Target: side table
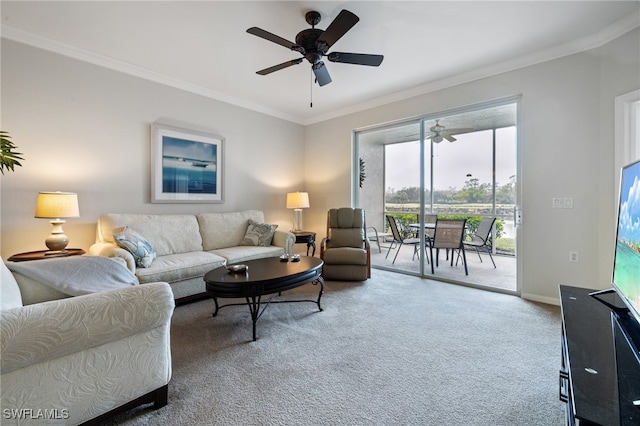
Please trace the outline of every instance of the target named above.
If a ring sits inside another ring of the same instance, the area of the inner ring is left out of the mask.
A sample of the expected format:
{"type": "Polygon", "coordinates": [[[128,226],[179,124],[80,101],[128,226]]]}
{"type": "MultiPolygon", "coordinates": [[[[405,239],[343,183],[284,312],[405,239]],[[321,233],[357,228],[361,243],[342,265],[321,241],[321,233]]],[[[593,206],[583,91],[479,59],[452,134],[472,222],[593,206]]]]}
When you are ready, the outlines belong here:
{"type": "Polygon", "coordinates": [[[306,243],[307,249],[306,255],[309,256],[309,250],[312,246],[313,249],[312,252],[312,256],[315,256],[316,247],[315,240],[316,234],[315,232],[301,231],[292,231],[296,238],[295,244],[302,243],[306,243]]]}
{"type": "Polygon", "coordinates": [[[6,260],[16,262],[38,260],[61,257],[64,257],[77,255],[81,255],[86,254],[84,250],[76,248],[72,248],[70,249],[65,249],[65,251],[60,253],[46,254],[50,251],[46,250],[36,251],[20,253],[13,255],[6,260]]]}

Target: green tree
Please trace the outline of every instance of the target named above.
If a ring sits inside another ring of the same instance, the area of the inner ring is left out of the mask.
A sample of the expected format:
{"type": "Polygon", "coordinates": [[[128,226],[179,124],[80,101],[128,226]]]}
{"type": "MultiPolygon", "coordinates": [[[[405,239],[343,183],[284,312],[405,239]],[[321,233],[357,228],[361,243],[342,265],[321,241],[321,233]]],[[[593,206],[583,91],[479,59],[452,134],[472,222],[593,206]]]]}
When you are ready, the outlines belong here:
{"type": "Polygon", "coordinates": [[[450,187],[446,190],[434,190],[434,202],[438,204],[449,204],[455,202],[455,195],[458,190],[454,187],[450,187]]]}
{"type": "Polygon", "coordinates": [[[477,177],[466,181],[462,190],[455,194],[455,200],[464,203],[486,203],[491,201],[491,185],[487,183],[482,183],[482,185],[477,177]]]}
{"type": "Polygon", "coordinates": [[[516,180],[515,176],[511,176],[508,183],[504,185],[498,187],[496,191],[496,202],[500,204],[515,204],[515,194],[516,196],[515,187],[516,180]]]}

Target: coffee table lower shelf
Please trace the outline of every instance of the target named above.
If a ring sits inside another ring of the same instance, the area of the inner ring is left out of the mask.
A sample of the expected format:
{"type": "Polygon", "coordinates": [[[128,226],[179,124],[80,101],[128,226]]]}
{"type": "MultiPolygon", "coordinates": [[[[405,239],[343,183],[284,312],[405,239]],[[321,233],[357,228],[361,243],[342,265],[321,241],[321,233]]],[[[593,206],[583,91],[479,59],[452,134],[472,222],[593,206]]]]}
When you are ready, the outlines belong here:
{"type": "Polygon", "coordinates": [[[215,306],[212,316],[216,317],[221,308],[229,306],[248,306],[251,313],[253,342],[257,339],[256,323],[271,303],[316,303],[320,312],[322,311],[321,300],[324,290],[324,280],[321,275],[323,263],[320,259],[309,257],[302,257],[301,262],[280,262],[279,258],[263,259],[245,262],[249,270],[245,273],[231,273],[224,267],[215,269],[205,275],[206,293],[213,298],[215,306]],[[276,296],[281,296],[283,292],[309,283],[320,286],[317,300],[306,299],[298,300],[273,300],[276,296]],[[221,305],[217,302],[219,298],[244,298],[246,303],[229,303],[221,305]],[[271,295],[267,300],[263,302],[262,297],[271,295]]]}

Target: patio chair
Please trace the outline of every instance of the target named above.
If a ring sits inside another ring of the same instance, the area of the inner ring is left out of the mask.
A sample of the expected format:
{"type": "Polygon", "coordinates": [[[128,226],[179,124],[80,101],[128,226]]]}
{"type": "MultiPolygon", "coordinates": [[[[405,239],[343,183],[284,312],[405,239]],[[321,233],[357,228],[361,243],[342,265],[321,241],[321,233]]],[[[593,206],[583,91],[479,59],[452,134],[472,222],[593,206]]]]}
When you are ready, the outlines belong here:
{"type": "Polygon", "coordinates": [[[369,226],[366,230],[366,235],[370,243],[375,241],[378,248],[380,254],[381,252],[381,240],[384,244],[386,242],[387,238],[391,236],[391,234],[384,232],[379,232],[374,226],[369,226]]]}
{"type": "Polygon", "coordinates": [[[398,244],[396,253],[392,264],[394,264],[396,260],[402,246],[405,245],[414,245],[414,252],[411,260],[415,259],[415,256],[418,252],[418,248],[420,244],[420,238],[412,238],[414,237],[407,238],[403,237],[401,233],[397,223],[395,217],[390,215],[386,215],[387,220],[389,224],[392,235],[393,240],[390,245],[387,254],[385,258],[387,258],[392,248],[394,243],[398,244]]]}
{"type": "Polygon", "coordinates": [[[453,260],[457,250],[458,257],[462,257],[465,269],[465,275],[468,275],[468,271],[463,241],[466,223],[466,219],[437,219],[434,233],[434,237],[430,242],[430,248],[431,266],[432,274],[434,274],[433,248],[436,248],[436,256],[435,265],[438,266],[439,250],[444,249],[451,250],[451,266],[453,266],[453,260]]]}
{"type": "Polygon", "coordinates": [[[492,247],[489,238],[496,219],[495,217],[484,217],[479,224],[475,234],[471,236],[471,241],[464,241],[464,245],[475,249],[482,263],[482,259],[479,252],[480,248],[488,253],[493,264],[494,268],[496,268],[495,262],[492,256],[492,247]]]}
{"type": "MultiPolygon", "coordinates": [[[[435,224],[437,220],[437,214],[425,214],[425,218],[424,220],[425,224],[431,224],[431,223],[435,224]]],[[[429,228],[425,227],[425,235],[431,240],[434,236],[435,228],[429,228]]]]}

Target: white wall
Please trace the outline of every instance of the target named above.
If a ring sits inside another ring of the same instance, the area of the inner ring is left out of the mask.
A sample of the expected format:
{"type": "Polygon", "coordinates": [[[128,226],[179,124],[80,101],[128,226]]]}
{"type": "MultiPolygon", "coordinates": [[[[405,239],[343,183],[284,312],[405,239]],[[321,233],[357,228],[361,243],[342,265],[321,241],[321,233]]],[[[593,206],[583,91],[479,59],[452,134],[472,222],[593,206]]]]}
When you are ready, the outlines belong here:
{"type": "Polygon", "coordinates": [[[536,300],[554,302],[558,299],[558,284],[603,288],[610,287],[611,255],[615,217],[614,211],[615,201],[613,156],[614,152],[613,108],[615,96],[640,88],[640,30],[635,29],[603,47],[391,104],[305,127],[306,189],[314,199],[313,210],[307,217],[307,226],[321,234],[325,233],[326,209],[351,204],[352,130],[376,124],[422,115],[520,94],[519,159],[521,164],[520,189],[523,224],[519,233],[519,253],[522,277],[521,295],[536,300]],[[574,197],[574,209],[551,209],[553,197],[574,197]],[[580,251],[580,263],[568,263],[569,251],[580,251]]]}
{"type": "Polygon", "coordinates": [[[538,300],[556,302],[558,283],[604,289],[609,283],[615,214],[613,104],[615,96],[640,88],[640,30],[636,29],[600,48],[305,127],[2,39],[2,129],[9,131],[25,157],[24,166],[1,177],[1,255],[5,259],[13,253],[44,249],[43,241],[52,227],[46,220],[33,218],[36,194],[43,190],[61,190],[78,192],[82,217],[69,220],[64,228],[74,247],[88,248],[94,238],[96,217],[104,212],[195,213],[203,211],[233,211],[252,208],[264,209],[267,220],[287,230],[291,225],[292,213],[284,208],[286,191],[306,189],[310,194],[311,208],[304,211],[305,228],[324,236],[328,208],[351,205],[352,129],[521,94],[520,159],[522,163],[521,192],[524,222],[519,240],[523,296],[538,300]],[[225,204],[150,204],[149,174],[149,124],[162,118],[218,134],[226,138],[225,204]],[[573,210],[552,210],[551,197],[574,197],[573,210]],[[580,264],[568,263],[568,251],[580,251],[580,264]]]}
{"type": "Polygon", "coordinates": [[[95,221],[100,214],[108,212],[163,213],[196,213],[206,211],[234,211],[255,208],[265,210],[266,220],[286,230],[291,227],[292,213],[285,208],[286,192],[305,189],[303,167],[304,135],[302,126],[130,76],[2,39],[2,129],[8,131],[24,157],[23,166],[1,176],[1,252],[4,259],[15,253],[46,249],[43,241],[52,230],[48,220],[33,218],[37,191],[60,190],[78,192],[81,218],[68,220],[64,228],[70,239],[70,247],[88,248],[95,238],[95,221]],[[210,131],[226,138],[224,204],[150,204],[150,124],[160,119],[195,129],[210,131]]]}

